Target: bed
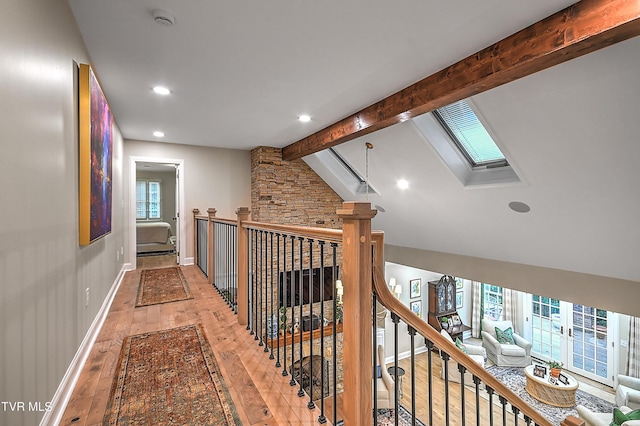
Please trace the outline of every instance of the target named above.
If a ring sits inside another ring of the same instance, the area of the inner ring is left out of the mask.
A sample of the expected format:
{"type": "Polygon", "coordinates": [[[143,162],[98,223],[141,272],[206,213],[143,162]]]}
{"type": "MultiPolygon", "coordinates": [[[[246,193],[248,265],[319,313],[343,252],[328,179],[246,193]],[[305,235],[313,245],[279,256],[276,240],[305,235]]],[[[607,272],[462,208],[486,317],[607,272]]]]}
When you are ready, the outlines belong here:
{"type": "Polygon", "coordinates": [[[171,242],[172,233],[170,224],[165,222],[136,222],[136,233],[137,253],[170,252],[174,251],[174,246],[171,242]]]}

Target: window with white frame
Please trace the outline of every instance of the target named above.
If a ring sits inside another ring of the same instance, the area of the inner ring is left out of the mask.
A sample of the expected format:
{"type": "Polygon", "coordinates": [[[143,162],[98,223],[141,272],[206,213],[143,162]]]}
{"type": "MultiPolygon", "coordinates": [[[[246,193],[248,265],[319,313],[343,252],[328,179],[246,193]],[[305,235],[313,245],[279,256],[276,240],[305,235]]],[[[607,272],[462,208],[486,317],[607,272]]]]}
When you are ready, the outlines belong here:
{"type": "Polygon", "coordinates": [[[497,286],[490,284],[483,283],[483,305],[484,313],[483,317],[491,320],[498,321],[503,319],[503,291],[502,287],[497,286]]]}
{"type": "Polygon", "coordinates": [[[161,217],[161,185],[160,181],[154,180],[148,180],[138,179],[136,182],[136,220],[159,220],[161,217]]]}

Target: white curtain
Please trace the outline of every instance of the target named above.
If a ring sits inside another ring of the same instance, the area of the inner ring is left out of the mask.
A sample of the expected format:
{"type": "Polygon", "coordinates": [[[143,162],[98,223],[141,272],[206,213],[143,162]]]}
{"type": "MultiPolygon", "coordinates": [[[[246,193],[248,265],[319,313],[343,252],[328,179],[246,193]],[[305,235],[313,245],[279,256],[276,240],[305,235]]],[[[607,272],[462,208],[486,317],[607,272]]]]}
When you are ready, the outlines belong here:
{"type": "Polygon", "coordinates": [[[636,317],[630,317],[629,326],[629,333],[626,370],[626,375],[634,377],[640,377],[640,318],[636,317]]]}
{"type": "Polygon", "coordinates": [[[473,281],[472,286],[472,325],[471,323],[472,331],[472,337],[476,338],[480,338],[481,334],[482,305],[482,284],[478,282],[473,281]]]}
{"type": "Polygon", "coordinates": [[[514,290],[503,288],[503,316],[504,320],[509,320],[512,322],[514,330],[513,331],[519,330],[518,325],[519,327],[520,317],[518,313],[518,300],[520,292],[514,290]]]}

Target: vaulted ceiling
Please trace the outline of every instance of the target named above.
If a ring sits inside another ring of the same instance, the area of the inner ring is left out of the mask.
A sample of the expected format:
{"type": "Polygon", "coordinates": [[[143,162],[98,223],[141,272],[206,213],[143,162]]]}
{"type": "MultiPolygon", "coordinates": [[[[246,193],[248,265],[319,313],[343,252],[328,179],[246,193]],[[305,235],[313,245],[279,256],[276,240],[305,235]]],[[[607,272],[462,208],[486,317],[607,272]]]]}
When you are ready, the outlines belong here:
{"type": "MultiPolygon", "coordinates": [[[[573,1],[515,2],[505,0],[469,1],[347,1],[274,0],[267,2],[227,2],[159,0],[69,0],[98,76],[125,139],[154,140],[153,130],[163,130],[166,142],[248,150],[261,145],[285,148],[570,5],[573,1]],[[173,26],[157,24],[152,13],[159,8],[176,17],[173,26]],[[171,88],[172,95],[160,98],[150,90],[157,83],[171,88]],[[311,121],[303,124],[296,119],[300,114],[310,114],[311,121]]],[[[640,281],[640,168],[640,143],[636,133],[640,103],[640,37],[635,37],[473,96],[472,103],[519,176],[521,183],[466,187],[455,176],[411,119],[351,140],[335,147],[368,180],[380,195],[369,195],[371,203],[383,207],[374,220],[374,227],[385,230],[387,242],[391,244],[640,281]],[[510,201],[526,202],[532,211],[518,214],[507,207],[510,201]],[[398,179],[408,180],[410,187],[403,192],[395,186],[398,179]],[[375,146],[368,154],[369,166],[365,165],[365,141],[375,146]]],[[[343,186],[312,156],[304,158],[346,199],[364,199],[343,186]]]]}

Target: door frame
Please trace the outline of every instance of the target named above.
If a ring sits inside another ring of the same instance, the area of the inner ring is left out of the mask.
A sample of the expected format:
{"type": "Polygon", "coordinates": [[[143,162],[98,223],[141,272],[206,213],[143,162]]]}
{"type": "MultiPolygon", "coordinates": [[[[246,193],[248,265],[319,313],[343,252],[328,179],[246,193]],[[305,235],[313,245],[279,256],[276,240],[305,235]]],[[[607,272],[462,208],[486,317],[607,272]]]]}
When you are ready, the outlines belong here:
{"type": "Polygon", "coordinates": [[[179,207],[178,216],[177,232],[179,236],[177,243],[179,253],[180,265],[185,265],[186,243],[186,222],[184,196],[184,159],[177,159],[150,157],[130,156],[129,167],[130,176],[129,193],[129,261],[131,265],[131,269],[136,269],[136,188],[136,184],[137,172],[136,163],[140,162],[170,164],[175,164],[177,172],[180,176],[176,190],[179,207]]]}

